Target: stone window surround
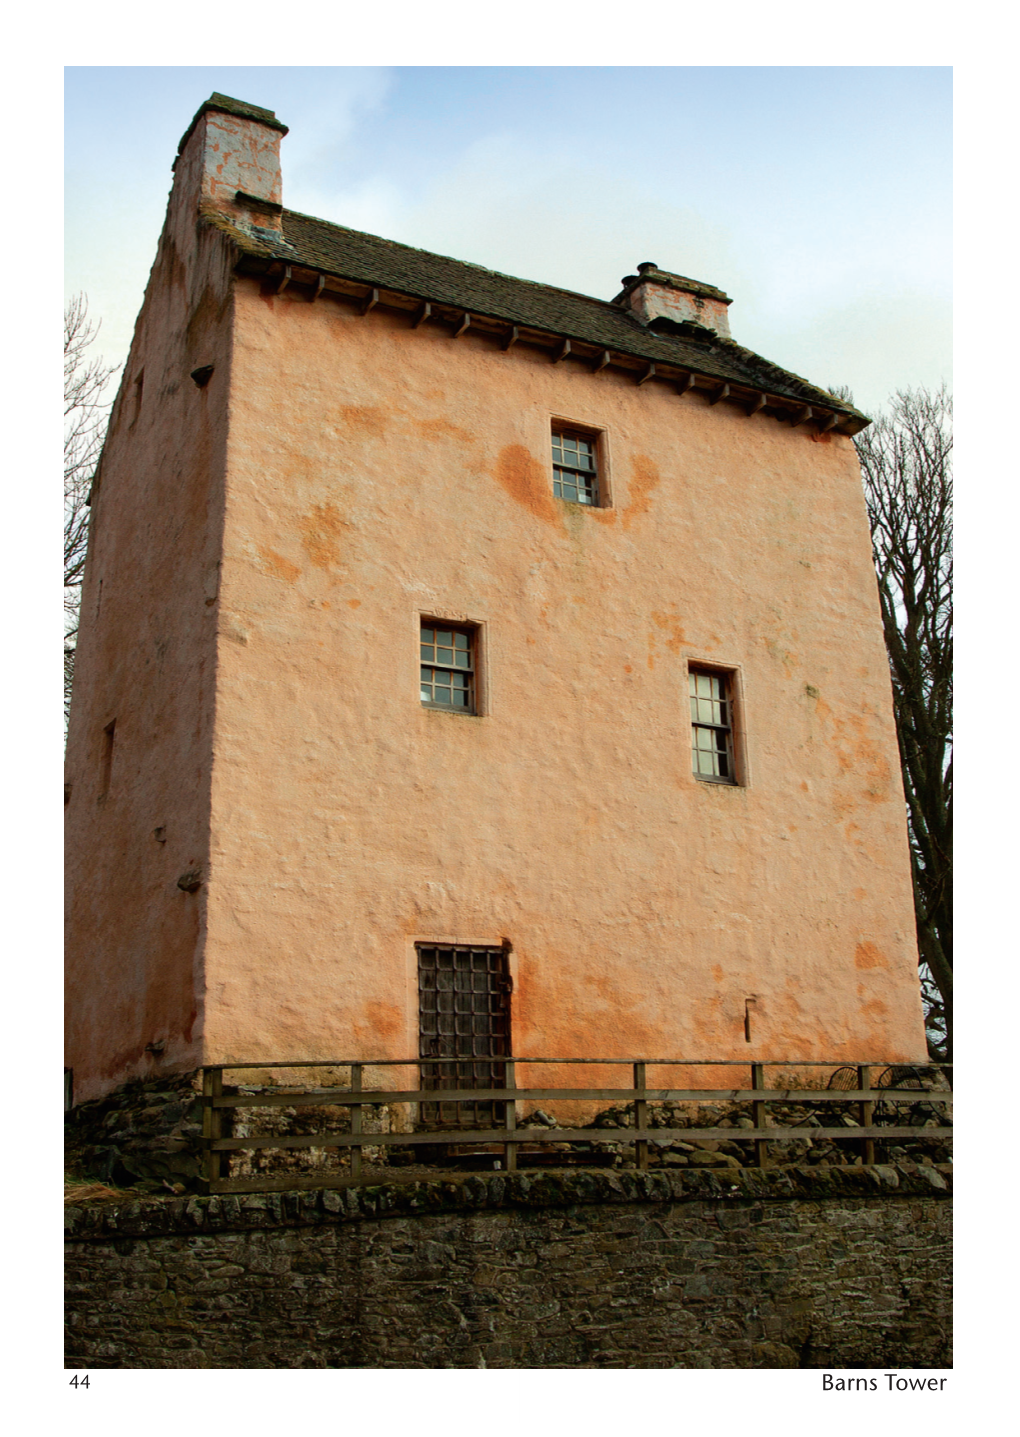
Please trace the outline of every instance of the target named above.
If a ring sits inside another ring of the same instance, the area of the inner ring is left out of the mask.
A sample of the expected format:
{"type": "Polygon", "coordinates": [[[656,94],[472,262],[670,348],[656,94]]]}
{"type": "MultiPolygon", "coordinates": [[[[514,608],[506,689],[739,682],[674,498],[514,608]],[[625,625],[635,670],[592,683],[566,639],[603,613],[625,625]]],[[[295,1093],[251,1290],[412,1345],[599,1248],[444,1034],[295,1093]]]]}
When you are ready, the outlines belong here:
{"type": "Polygon", "coordinates": [[[689,771],[691,782],[715,789],[731,789],[750,787],[749,765],[745,740],[746,731],[743,674],[740,665],[692,655],[686,657],[687,677],[684,682],[683,702],[688,713],[690,705],[689,680],[691,674],[702,674],[723,679],[729,711],[728,718],[729,758],[732,771],[730,777],[717,777],[698,773],[694,767],[694,730],[696,726],[692,716],[688,720],[691,737],[691,763],[689,771]]]}

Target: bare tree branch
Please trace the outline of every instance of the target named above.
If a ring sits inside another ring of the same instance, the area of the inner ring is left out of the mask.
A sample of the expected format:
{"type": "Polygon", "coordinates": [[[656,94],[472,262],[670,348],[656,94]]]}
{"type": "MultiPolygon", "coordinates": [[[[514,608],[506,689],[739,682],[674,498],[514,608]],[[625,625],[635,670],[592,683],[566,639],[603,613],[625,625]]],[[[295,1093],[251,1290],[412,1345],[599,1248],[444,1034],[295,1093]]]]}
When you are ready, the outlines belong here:
{"type": "Polygon", "coordinates": [[[69,709],[82,580],[88,540],[88,499],[102,447],[111,404],[103,395],[115,368],[96,358],[88,359],[86,354],[100,327],[89,319],[87,299],[80,294],[68,303],[64,318],[64,700],[65,726],[69,709]]]}
{"type": "Polygon", "coordinates": [[[856,437],[869,516],[882,619],[889,662],[907,810],[917,934],[930,1047],[951,1061],[953,1024],[952,949],[952,845],[953,701],[952,400],[944,385],[934,392],[923,388],[897,392],[887,413],[856,437]]]}

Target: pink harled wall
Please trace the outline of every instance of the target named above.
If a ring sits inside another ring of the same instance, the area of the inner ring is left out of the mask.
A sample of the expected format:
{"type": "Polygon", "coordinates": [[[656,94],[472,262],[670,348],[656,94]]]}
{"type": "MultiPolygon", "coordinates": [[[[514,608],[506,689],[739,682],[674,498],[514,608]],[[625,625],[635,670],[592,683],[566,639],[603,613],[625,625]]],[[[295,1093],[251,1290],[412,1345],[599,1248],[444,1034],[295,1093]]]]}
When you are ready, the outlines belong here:
{"type": "Polygon", "coordinates": [[[853,445],[656,387],[473,338],[338,304],[263,296],[253,280],[237,286],[212,802],[208,1044],[217,1057],[400,1055],[417,1052],[416,939],[512,944],[514,1051],[544,1056],[924,1057],[902,795],[860,480],[853,445]],[[691,775],[687,663],[700,660],[732,667],[739,687],[742,784],[702,784],[691,775]],[[423,708],[418,697],[418,627],[423,616],[480,626],[481,714],[471,717],[423,708]],[[550,431],[556,418],[600,430],[611,507],[586,509],[552,497],[550,431]],[[752,1043],[745,1041],[746,999],[753,998],[752,1043]]]}

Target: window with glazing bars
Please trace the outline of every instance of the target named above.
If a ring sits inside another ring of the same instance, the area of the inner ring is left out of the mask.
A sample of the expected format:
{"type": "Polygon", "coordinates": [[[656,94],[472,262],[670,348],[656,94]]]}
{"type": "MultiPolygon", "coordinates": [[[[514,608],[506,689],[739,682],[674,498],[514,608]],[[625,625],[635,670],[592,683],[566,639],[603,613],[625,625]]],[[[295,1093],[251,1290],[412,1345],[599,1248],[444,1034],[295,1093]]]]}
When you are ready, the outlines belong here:
{"type": "Polygon", "coordinates": [[[600,505],[597,468],[597,444],[594,436],[553,428],[552,439],[554,496],[593,507],[600,505]]]}
{"type": "Polygon", "coordinates": [[[441,628],[430,622],[422,622],[420,637],[420,697],[424,705],[469,713],[475,713],[475,635],[473,630],[462,628],[441,628]]]}
{"type": "Polygon", "coordinates": [[[731,683],[728,674],[692,669],[688,673],[692,728],[693,771],[696,778],[715,782],[734,783],[732,711],[731,683]]]}

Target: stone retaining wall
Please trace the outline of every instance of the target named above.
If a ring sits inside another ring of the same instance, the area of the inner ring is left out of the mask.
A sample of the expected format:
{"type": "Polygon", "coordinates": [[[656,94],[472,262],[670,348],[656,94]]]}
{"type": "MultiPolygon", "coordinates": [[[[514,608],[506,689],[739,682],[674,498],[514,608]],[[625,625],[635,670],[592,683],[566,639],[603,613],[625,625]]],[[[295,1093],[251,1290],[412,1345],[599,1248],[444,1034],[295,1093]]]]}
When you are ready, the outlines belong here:
{"type": "Polygon", "coordinates": [[[944,1171],[880,1169],[518,1173],[365,1188],[203,1198],[68,1210],[68,1366],[72,1368],[613,1367],[939,1367],[949,1365],[950,1187],[944,1171]]]}

